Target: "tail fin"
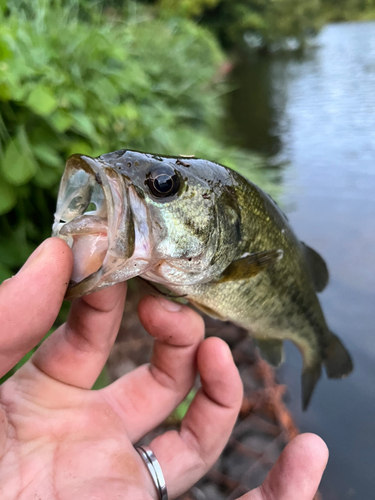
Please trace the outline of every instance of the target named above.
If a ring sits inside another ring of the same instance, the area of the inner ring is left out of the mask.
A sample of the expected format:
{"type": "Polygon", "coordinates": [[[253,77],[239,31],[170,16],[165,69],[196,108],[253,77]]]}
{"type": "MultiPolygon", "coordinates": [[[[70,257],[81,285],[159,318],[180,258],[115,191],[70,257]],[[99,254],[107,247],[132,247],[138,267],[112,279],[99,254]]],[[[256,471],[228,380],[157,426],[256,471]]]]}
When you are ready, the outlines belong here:
{"type": "Polygon", "coordinates": [[[353,368],[352,360],[348,352],[340,340],[336,335],[332,333],[330,338],[330,342],[326,350],[325,355],[324,363],[328,378],[340,378],[344,377],[348,375],[352,372],[353,368]]]}
{"type": "MultiPolygon", "coordinates": [[[[329,344],[325,351],[325,359],[323,360],[328,378],[341,378],[350,374],[353,369],[353,364],[350,355],[338,337],[331,332],[329,344]]],[[[310,402],[315,386],[321,375],[321,363],[317,363],[303,369],[302,376],[302,402],[303,410],[306,410],[310,402]]]]}
{"type": "Polygon", "coordinates": [[[303,369],[302,376],[302,406],[304,412],[306,410],[310,402],[315,386],[321,375],[321,365],[320,363],[303,369]]]}

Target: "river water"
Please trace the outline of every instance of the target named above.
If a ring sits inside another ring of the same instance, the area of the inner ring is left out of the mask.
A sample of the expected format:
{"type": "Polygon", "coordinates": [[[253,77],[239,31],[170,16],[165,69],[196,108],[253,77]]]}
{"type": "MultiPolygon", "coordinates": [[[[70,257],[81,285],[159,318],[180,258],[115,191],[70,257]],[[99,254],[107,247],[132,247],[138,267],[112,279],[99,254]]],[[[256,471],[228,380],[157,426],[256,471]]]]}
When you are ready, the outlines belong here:
{"type": "Polygon", "coordinates": [[[282,189],[281,202],[296,233],[326,259],[330,272],[330,284],[320,296],[329,326],[344,341],[354,360],[355,372],[345,380],[333,381],[323,376],[317,387],[308,411],[303,413],[300,408],[300,382],[301,358],[294,346],[288,344],[286,364],[279,371],[289,390],[289,404],[301,430],[315,432],[324,438],[330,448],[330,460],[321,485],[322,500],[375,500],[375,23],[331,24],[323,30],[311,48],[303,55],[243,56],[233,72],[233,82],[236,88],[229,96],[229,114],[233,141],[242,147],[263,152],[269,157],[272,168],[278,169],[282,189]]]}

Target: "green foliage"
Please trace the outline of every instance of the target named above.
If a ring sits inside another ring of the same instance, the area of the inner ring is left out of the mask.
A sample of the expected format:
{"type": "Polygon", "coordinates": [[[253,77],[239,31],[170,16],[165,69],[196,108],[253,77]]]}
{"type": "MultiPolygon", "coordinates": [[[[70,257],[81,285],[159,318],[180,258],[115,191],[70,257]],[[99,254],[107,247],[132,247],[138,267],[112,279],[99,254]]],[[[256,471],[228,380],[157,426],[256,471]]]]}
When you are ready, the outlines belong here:
{"type": "Polygon", "coordinates": [[[321,0],[322,4],[322,17],[325,22],[349,21],[354,20],[375,20],[375,0],[321,0]]]}
{"type": "Polygon", "coordinates": [[[50,234],[58,186],[66,158],[73,153],[96,155],[122,148],[128,148],[170,154],[194,154],[244,168],[253,169],[252,157],[240,158],[238,152],[221,145],[217,124],[222,112],[221,94],[226,90],[218,76],[224,57],[214,37],[210,32],[187,19],[160,20],[152,16],[149,9],[128,9],[120,16],[100,12],[91,1],[79,4],[74,0],[36,0],[32,2],[8,0],[5,8],[0,9],[0,135],[0,278],[11,275],[39,243],[50,234]]]}
{"type": "Polygon", "coordinates": [[[256,35],[259,39],[261,46],[266,47],[291,37],[303,44],[307,35],[316,32],[321,26],[320,12],[321,8],[321,0],[182,0],[158,0],[158,4],[164,12],[174,15],[180,15],[198,19],[201,23],[210,27],[226,45],[241,41],[245,33],[256,35]]]}
{"type": "Polygon", "coordinates": [[[207,10],[215,8],[218,4],[220,0],[159,0],[159,6],[163,12],[172,13],[181,16],[191,18],[203,15],[207,10]]]}
{"type": "MultiPolygon", "coordinates": [[[[281,44],[291,38],[298,42],[298,46],[303,47],[308,36],[317,33],[325,23],[336,21],[362,20],[375,19],[375,0],[154,0],[165,16],[181,16],[197,20],[201,24],[210,28],[226,46],[241,41],[245,34],[252,35],[261,48],[268,48],[274,45],[281,44]]],[[[126,4],[127,0],[117,3],[126,4]]]]}
{"type": "Polygon", "coordinates": [[[4,178],[10,185],[19,186],[25,184],[37,173],[37,166],[26,135],[24,130],[21,126],[18,130],[17,135],[6,144],[1,166],[4,178]]]}
{"type": "Polygon", "coordinates": [[[197,393],[197,391],[194,387],[189,393],[184,400],[172,413],[167,419],[169,423],[176,424],[180,424],[183,419],[188,411],[190,406],[194,399],[197,393]]]}

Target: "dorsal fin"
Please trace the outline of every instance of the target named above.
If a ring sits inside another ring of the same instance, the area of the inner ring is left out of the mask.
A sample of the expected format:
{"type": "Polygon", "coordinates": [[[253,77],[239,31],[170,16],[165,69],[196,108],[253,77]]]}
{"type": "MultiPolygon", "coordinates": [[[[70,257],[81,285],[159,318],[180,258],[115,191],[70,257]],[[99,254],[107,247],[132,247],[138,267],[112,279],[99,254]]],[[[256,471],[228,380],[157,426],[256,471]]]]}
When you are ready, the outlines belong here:
{"type": "Polygon", "coordinates": [[[314,250],[310,247],[305,244],[306,243],[301,242],[303,246],[306,259],[308,263],[311,273],[314,285],[316,291],[319,292],[323,291],[327,285],[329,280],[329,274],[327,266],[323,258],[314,250]]]}

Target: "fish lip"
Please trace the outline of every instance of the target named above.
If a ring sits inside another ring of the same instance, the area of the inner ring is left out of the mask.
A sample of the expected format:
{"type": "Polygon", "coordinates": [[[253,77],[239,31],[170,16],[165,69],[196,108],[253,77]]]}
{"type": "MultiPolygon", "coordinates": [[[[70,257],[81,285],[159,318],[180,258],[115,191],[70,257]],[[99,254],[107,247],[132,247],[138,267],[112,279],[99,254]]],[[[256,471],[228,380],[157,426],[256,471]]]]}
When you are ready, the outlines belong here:
{"type": "MultiPolygon", "coordinates": [[[[68,158],[60,185],[58,197],[56,213],[55,213],[52,236],[62,237],[59,233],[62,226],[60,222],[62,214],[64,213],[64,201],[66,205],[65,195],[68,187],[70,178],[75,171],[82,170],[86,172],[92,178],[92,182],[97,182],[101,186],[106,204],[107,212],[107,219],[108,231],[107,235],[108,241],[108,247],[107,254],[113,243],[114,235],[117,232],[115,227],[111,232],[109,228],[113,228],[115,223],[114,218],[115,207],[110,185],[104,168],[109,167],[104,161],[84,155],[76,154],[68,158]]],[[[99,283],[103,273],[104,259],[103,263],[99,269],[82,280],[78,282],[71,281],[68,287],[65,297],[66,300],[72,300],[81,296],[89,292],[95,285],[99,283]],[[87,289],[88,282],[90,289],[87,289]]],[[[72,220],[80,215],[76,215],[72,220]]]]}

